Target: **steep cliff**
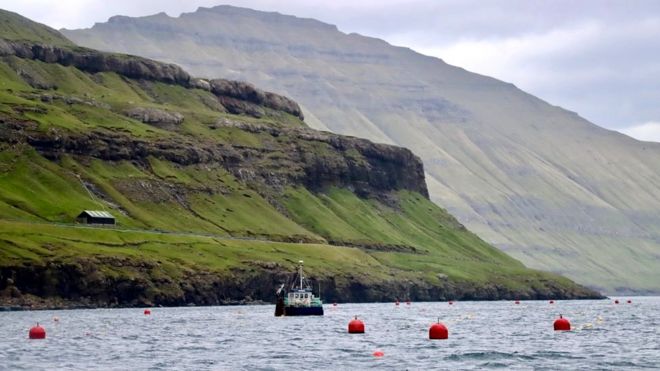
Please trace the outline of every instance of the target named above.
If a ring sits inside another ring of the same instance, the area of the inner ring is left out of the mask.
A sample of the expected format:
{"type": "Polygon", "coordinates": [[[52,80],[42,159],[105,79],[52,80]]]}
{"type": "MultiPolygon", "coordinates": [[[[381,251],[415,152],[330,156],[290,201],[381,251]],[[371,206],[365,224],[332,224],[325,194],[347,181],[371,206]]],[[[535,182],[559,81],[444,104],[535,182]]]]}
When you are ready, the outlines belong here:
{"type": "Polygon", "coordinates": [[[599,297],[596,293],[559,276],[531,270],[482,241],[440,208],[429,201],[421,161],[406,149],[306,128],[299,106],[291,100],[244,83],[217,79],[195,79],[176,66],[131,56],[110,54],[72,46],[47,44],[24,39],[0,41],[0,302],[7,306],[101,306],[215,304],[272,299],[273,289],[302,258],[329,300],[348,301],[393,300],[396,296],[429,301],[447,298],[496,298],[599,297]],[[86,209],[110,211],[119,223],[111,228],[75,224],[77,214],[86,209]]]}
{"type": "Polygon", "coordinates": [[[408,147],[424,161],[431,198],[447,209],[479,236],[532,267],[551,270],[606,291],[660,292],[660,145],[640,142],[598,127],[572,113],[542,101],[506,83],[469,72],[405,48],[395,47],[381,40],[338,31],[336,27],[314,20],[220,5],[175,17],[159,14],[142,18],[114,17],[89,29],[63,32],[79,44],[106,50],[134,53],[179,64],[199,76],[222,76],[249,81],[293,98],[302,105],[310,126],[408,147]]]}

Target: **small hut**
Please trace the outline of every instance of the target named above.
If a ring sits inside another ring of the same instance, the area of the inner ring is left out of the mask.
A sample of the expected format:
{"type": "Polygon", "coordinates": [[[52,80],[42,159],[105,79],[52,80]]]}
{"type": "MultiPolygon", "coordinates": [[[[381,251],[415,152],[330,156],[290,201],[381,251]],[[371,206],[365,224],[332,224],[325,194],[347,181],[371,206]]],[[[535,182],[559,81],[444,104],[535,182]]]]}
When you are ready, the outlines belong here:
{"type": "Polygon", "coordinates": [[[91,224],[115,225],[116,221],[114,217],[109,212],[103,211],[85,210],[79,214],[76,219],[80,223],[91,224]]]}

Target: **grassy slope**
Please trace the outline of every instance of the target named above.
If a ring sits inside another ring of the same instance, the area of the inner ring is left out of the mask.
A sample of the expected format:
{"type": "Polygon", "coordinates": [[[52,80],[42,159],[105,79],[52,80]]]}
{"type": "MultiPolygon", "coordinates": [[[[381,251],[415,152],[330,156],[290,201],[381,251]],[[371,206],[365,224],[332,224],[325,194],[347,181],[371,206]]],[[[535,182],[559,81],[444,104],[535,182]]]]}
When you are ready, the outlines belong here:
{"type": "MultiPolygon", "coordinates": [[[[288,189],[283,200],[293,218],[288,219],[253,191],[244,188],[223,170],[216,170],[219,177],[236,189],[226,195],[193,194],[190,210],[166,196],[157,202],[140,199],[140,193],[120,192],[112,186],[113,182],[157,180],[159,175],[170,181],[175,177],[185,184],[196,184],[195,176],[205,175],[204,184],[208,187],[210,175],[193,166],[178,168],[167,162],[152,159],[154,174],[127,162],[109,164],[96,160],[85,166],[68,157],[57,164],[47,160],[30,150],[22,153],[2,152],[4,166],[0,179],[0,216],[12,221],[68,223],[83,209],[98,209],[99,198],[92,198],[77,178],[72,175],[71,169],[93,182],[94,186],[113,198],[111,202],[129,214],[116,213],[121,228],[159,230],[204,234],[218,237],[259,235],[270,239],[297,236],[308,241],[321,241],[325,238],[352,243],[369,243],[398,244],[414,247],[424,254],[366,251],[341,247],[354,254],[356,263],[368,255],[390,270],[412,271],[430,281],[437,281],[437,274],[441,273],[458,280],[495,281],[503,275],[530,273],[521,264],[486,244],[474,235],[463,229],[448,214],[420,195],[403,191],[399,193],[399,210],[372,200],[363,200],[344,189],[330,189],[327,193],[313,194],[302,188],[288,189]]],[[[72,257],[98,253],[95,249],[86,250],[90,245],[76,243],[78,235],[84,235],[92,241],[116,241],[117,246],[131,247],[129,240],[122,244],[122,237],[131,233],[89,230],[35,224],[29,228],[36,234],[50,235],[56,229],[60,237],[70,231],[70,245],[60,252],[30,247],[29,251],[46,258],[63,255],[72,257]]],[[[46,241],[23,236],[16,224],[3,224],[1,235],[5,242],[21,246],[46,241]]],[[[154,241],[177,243],[181,238],[158,234],[154,241]]],[[[302,255],[313,266],[322,265],[317,256],[302,255]]],[[[209,268],[221,268],[228,265],[208,260],[209,268]]],[[[0,264],[16,264],[15,260],[2,258],[0,264]]],[[[195,245],[196,238],[188,238],[186,244],[195,245]]],[[[233,260],[232,265],[239,266],[241,260],[233,260]]],[[[196,257],[191,255],[191,263],[196,263],[196,257]]],[[[10,256],[22,256],[14,251],[10,256]]],[[[126,253],[120,249],[116,253],[126,253]]]]}
{"type": "MultiPolygon", "coordinates": [[[[27,146],[4,146],[0,153],[0,265],[42,264],[47,261],[75,261],[82,258],[104,256],[163,262],[164,272],[173,277],[181,277],[182,269],[199,268],[220,272],[256,260],[280,262],[287,267],[302,257],[315,275],[329,277],[348,272],[358,272],[362,282],[415,278],[436,284],[441,274],[458,281],[491,282],[513,289],[533,286],[549,279],[557,280],[568,287],[568,280],[529,270],[468,232],[445,212],[418,194],[403,192],[390,196],[398,199],[397,207],[389,207],[378,201],[360,199],[348,190],[330,189],[326,193],[313,194],[302,188],[289,188],[281,198],[289,215],[279,211],[256,192],[248,188],[219,166],[203,165],[182,166],[154,158],[139,164],[127,161],[111,163],[84,157],[65,156],[56,162],[47,160],[27,146]],[[110,209],[127,231],[84,229],[46,223],[70,223],[81,209],[110,209]],[[421,254],[384,252],[326,245],[325,238],[355,244],[364,242],[415,247],[421,254]],[[306,240],[307,244],[273,243],[224,239],[228,236],[254,236],[275,240],[306,240]],[[163,230],[185,234],[158,234],[143,230],[163,230]]],[[[259,119],[232,116],[218,112],[215,98],[207,92],[157,83],[136,82],[111,73],[86,74],[73,68],[9,57],[0,62],[0,114],[9,119],[37,123],[39,130],[82,132],[96,130],[126,133],[148,140],[179,140],[193,144],[199,141],[245,145],[254,147],[279,145],[276,138],[229,128],[213,129],[209,126],[223,115],[238,120],[274,125],[304,125],[292,116],[277,114],[259,119]],[[162,130],[125,117],[120,113],[130,106],[153,107],[180,112],[185,116],[185,123],[175,131],[162,130]],[[32,88],[14,72],[18,69],[57,89],[42,91],[32,88]],[[62,99],[45,102],[33,96],[43,93],[82,99],[88,103],[67,103],[62,99]]],[[[113,267],[114,274],[131,276],[130,269],[113,267]]],[[[314,143],[309,150],[324,151],[323,144],[314,143]]]]}
{"type": "Polygon", "coordinates": [[[73,46],[74,44],[58,32],[45,26],[29,20],[15,13],[0,9],[0,34],[4,39],[19,41],[36,41],[49,44],[73,46]]]}

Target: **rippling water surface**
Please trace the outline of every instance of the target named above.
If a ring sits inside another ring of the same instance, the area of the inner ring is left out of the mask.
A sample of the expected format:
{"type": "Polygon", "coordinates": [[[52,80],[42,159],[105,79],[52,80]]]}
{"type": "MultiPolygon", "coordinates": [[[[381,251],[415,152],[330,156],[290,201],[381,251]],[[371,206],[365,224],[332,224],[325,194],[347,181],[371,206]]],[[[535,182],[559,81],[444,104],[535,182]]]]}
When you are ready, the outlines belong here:
{"type": "Polygon", "coordinates": [[[612,300],[592,301],[523,301],[518,305],[508,301],[495,302],[417,303],[396,307],[393,303],[325,305],[326,315],[322,317],[273,318],[274,306],[152,308],[151,316],[145,316],[142,309],[119,309],[7,312],[0,313],[0,369],[14,370],[55,369],[153,369],[230,370],[241,369],[427,369],[431,368],[458,369],[508,368],[513,369],[627,369],[660,367],[660,297],[645,297],[615,305],[612,300]],[[428,329],[438,316],[450,330],[449,340],[428,340],[428,329]],[[359,315],[366,325],[366,333],[362,335],[347,334],[347,324],[353,315],[359,315]],[[574,330],[570,332],[554,332],[551,325],[559,313],[570,319],[574,330]],[[28,329],[38,320],[47,330],[47,340],[27,340],[28,329]],[[381,350],[385,356],[378,358],[372,355],[375,350],[381,350]]]}

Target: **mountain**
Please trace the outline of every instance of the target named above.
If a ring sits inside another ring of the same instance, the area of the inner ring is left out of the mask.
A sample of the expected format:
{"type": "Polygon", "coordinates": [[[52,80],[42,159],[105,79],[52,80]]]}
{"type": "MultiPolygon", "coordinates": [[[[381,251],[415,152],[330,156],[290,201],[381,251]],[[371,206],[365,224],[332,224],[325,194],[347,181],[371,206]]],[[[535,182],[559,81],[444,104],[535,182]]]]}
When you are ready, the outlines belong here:
{"type": "Polygon", "coordinates": [[[596,293],[557,275],[531,270],[478,238],[428,199],[422,162],[407,149],[309,129],[296,101],[235,80],[194,78],[178,66],[129,55],[100,52],[71,44],[55,32],[12,13],[1,11],[0,20],[0,140],[0,306],[46,307],[214,304],[273,300],[274,290],[302,259],[328,301],[374,301],[408,297],[414,300],[579,297],[600,297],[596,293]],[[101,210],[111,213],[119,224],[103,227],[75,223],[82,210],[101,210]],[[13,30],[18,37],[3,38],[7,29],[13,30]]]}
{"type": "Polygon", "coordinates": [[[200,76],[217,76],[250,81],[268,89],[291,97],[300,103],[310,126],[406,147],[423,159],[431,198],[485,240],[532,267],[556,272],[606,292],[660,293],[660,145],[636,141],[621,134],[598,127],[574,113],[549,104],[505,82],[469,72],[405,48],[392,46],[382,40],[338,31],[336,27],[315,20],[221,5],[172,18],[163,13],[139,18],[116,16],[89,29],[63,31],[66,36],[79,44],[104,50],[132,53],[179,64],[200,76]]]}

